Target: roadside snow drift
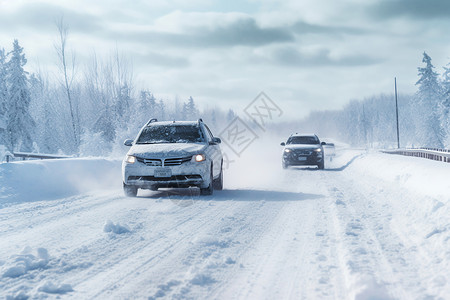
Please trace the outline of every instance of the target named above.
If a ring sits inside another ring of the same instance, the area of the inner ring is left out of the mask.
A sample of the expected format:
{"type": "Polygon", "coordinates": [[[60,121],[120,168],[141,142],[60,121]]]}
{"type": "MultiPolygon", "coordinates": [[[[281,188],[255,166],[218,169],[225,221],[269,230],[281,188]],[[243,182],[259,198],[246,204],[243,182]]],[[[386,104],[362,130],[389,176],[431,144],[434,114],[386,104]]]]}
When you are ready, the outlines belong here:
{"type": "Polygon", "coordinates": [[[16,202],[25,202],[58,199],[98,189],[116,188],[121,183],[120,172],[120,161],[97,158],[82,158],[78,159],[35,160],[0,164],[0,207],[9,204],[16,202]]]}

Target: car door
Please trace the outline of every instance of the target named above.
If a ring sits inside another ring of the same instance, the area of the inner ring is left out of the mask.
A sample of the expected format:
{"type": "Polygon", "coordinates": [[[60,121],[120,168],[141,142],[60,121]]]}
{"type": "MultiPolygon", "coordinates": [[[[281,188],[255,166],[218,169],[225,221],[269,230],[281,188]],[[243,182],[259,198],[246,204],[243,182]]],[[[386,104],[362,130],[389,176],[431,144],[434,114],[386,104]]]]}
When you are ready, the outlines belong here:
{"type": "Polygon", "coordinates": [[[212,133],[209,128],[205,125],[204,126],[209,145],[208,148],[208,153],[213,161],[213,176],[215,177],[219,176],[219,175],[221,171],[222,157],[222,153],[219,144],[213,144],[213,141],[214,137],[212,133]]]}

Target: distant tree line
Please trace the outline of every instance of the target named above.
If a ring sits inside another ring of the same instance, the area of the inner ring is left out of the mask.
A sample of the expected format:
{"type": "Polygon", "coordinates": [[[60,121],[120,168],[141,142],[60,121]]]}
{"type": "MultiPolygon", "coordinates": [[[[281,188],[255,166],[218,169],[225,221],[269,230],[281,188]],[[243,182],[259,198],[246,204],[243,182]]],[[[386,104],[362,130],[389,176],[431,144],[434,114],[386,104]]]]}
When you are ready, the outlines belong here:
{"type": "MultiPolygon", "coordinates": [[[[75,63],[75,55],[68,51],[67,36],[68,32],[63,23],[58,23],[59,40],[55,48],[58,59],[58,72],[51,76],[42,70],[31,74],[24,70],[27,62],[24,52],[18,41],[14,40],[11,51],[7,52],[0,46],[0,145],[4,145],[9,151],[29,151],[47,153],[91,155],[109,155],[123,152],[122,140],[136,135],[141,126],[151,118],[163,120],[193,120],[202,117],[217,134],[237,115],[233,110],[224,111],[214,107],[200,109],[192,96],[186,99],[157,99],[151,91],[146,89],[136,90],[130,62],[116,51],[107,58],[100,59],[94,54],[87,65],[80,66],[75,63]]],[[[393,95],[379,95],[356,101],[350,101],[342,110],[312,112],[306,119],[273,126],[278,130],[312,132],[356,146],[373,147],[396,147],[395,104],[393,95]]],[[[399,94],[400,143],[402,147],[450,147],[450,66],[445,67],[442,76],[435,71],[430,56],[423,53],[423,66],[418,68],[417,92],[412,95],[399,94]]]]}
{"type": "Polygon", "coordinates": [[[195,120],[202,117],[217,134],[235,113],[231,110],[227,111],[212,107],[200,110],[192,96],[185,100],[176,99],[157,99],[151,91],[147,89],[136,91],[130,62],[116,51],[109,58],[101,60],[94,54],[87,66],[79,66],[75,64],[75,56],[68,51],[67,30],[62,23],[57,25],[60,33],[56,48],[58,59],[59,72],[51,76],[43,71],[30,74],[24,69],[27,61],[18,41],[14,41],[12,50],[8,53],[0,47],[0,145],[4,145],[10,151],[27,151],[46,153],[92,155],[109,155],[123,152],[122,143],[126,138],[134,137],[142,126],[151,118],[162,120],[195,120]]]}
{"type": "MultiPolygon", "coordinates": [[[[444,69],[442,76],[435,71],[429,55],[424,52],[422,61],[424,65],[418,68],[418,80],[415,84],[418,88],[416,94],[398,94],[400,143],[401,147],[432,147],[441,148],[450,146],[450,63],[444,69]]],[[[294,122],[291,126],[302,131],[316,132],[321,136],[332,138],[349,144],[353,146],[384,148],[397,146],[395,99],[393,94],[388,95],[383,94],[360,100],[350,101],[343,109],[335,111],[319,111],[313,112],[306,118],[300,122],[294,122]]]]}

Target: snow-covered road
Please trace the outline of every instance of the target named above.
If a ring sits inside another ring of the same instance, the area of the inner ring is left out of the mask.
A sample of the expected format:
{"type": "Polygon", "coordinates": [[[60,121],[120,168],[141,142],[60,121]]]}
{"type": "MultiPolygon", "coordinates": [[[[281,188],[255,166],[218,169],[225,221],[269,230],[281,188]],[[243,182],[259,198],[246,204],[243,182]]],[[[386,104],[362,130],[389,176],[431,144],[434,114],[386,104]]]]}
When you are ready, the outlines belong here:
{"type": "MultiPolygon", "coordinates": [[[[0,231],[0,297],[42,299],[62,297],[77,299],[155,299],[159,298],[222,299],[450,299],[450,165],[422,159],[351,150],[338,150],[338,156],[322,171],[311,168],[280,169],[279,148],[256,156],[248,154],[226,171],[225,190],[208,197],[201,197],[191,190],[173,191],[140,191],[137,198],[125,198],[121,192],[119,162],[92,160],[97,167],[89,174],[84,174],[81,166],[76,174],[86,178],[76,183],[53,171],[62,167],[70,170],[75,161],[17,163],[12,174],[11,166],[0,165],[0,231]],[[17,187],[13,174],[29,174],[34,168],[57,183],[67,185],[61,197],[51,191],[51,183],[43,190],[38,183],[16,191],[5,184],[17,187]],[[110,187],[98,176],[101,171],[108,172],[110,187]]],[[[78,165],[90,166],[90,160],[81,160],[78,165]]]]}

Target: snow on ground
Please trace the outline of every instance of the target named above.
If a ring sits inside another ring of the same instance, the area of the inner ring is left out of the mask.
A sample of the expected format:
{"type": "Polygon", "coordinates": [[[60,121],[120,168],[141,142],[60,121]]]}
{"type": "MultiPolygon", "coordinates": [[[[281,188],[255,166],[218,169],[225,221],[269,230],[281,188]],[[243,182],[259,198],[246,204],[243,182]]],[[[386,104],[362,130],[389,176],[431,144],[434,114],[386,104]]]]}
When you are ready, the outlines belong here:
{"type": "Polygon", "coordinates": [[[118,188],[116,187],[121,184],[121,178],[117,176],[121,168],[119,160],[114,160],[94,158],[82,158],[78,159],[66,159],[44,160],[21,161],[0,164],[0,207],[21,202],[25,202],[57,199],[79,194],[98,189],[106,189],[110,187],[118,188]]]}
{"type": "Polygon", "coordinates": [[[450,299],[450,185],[450,164],[417,158],[338,148],[332,162],[328,161],[323,172],[312,167],[281,169],[279,141],[263,140],[253,145],[225,171],[225,190],[206,197],[200,197],[195,189],[149,191],[139,191],[138,198],[125,198],[121,190],[120,161],[101,159],[77,159],[18,162],[0,165],[0,298],[15,299],[121,299],[125,298],[152,299],[168,298],[235,299],[450,299]]]}

